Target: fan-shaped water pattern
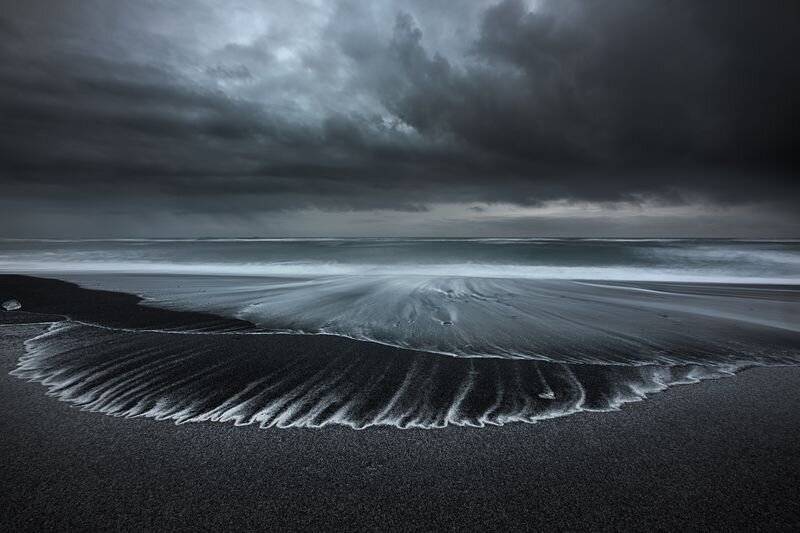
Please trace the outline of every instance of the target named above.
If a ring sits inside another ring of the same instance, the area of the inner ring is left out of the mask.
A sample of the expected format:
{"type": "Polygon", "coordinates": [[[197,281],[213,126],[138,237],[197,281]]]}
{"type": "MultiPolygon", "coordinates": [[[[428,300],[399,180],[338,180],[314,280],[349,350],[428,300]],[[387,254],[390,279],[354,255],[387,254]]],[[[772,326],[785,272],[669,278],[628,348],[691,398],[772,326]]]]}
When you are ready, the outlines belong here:
{"type": "Polygon", "coordinates": [[[153,418],[181,423],[211,421],[283,427],[319,427],[335,423],[358,429],[381,424],[405,428],[439,428],[452,425],[481,427],[516,422],[531,422],[586,411],[606,411],[674,385],[730,375],[736,366],[703,367],[698,365],[654,366],[572,365],[519,360],[455,358],[378,346],[335,337],[310,337],[299,343],[296,336],[275,335],[162,333],[117,330],[62,321],[26,343],[28,353],[13,374],[20,378],[43,382],[51,395],[82,408],[115,416],[153,418]]]}

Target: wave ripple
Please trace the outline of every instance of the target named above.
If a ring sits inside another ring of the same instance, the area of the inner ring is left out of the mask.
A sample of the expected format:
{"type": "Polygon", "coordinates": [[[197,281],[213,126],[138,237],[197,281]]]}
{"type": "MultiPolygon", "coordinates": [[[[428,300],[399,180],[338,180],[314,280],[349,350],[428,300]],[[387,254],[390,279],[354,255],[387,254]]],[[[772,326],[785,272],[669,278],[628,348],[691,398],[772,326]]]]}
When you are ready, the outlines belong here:
{"type": "Polygon", "coordinates": [[[404,428],[439,428],[451,425],[479,427],[517,422],[534,422],[584,411],[608,411],[674,385],[730,375],[742,366],[658,365],[626,366],[556,363],[530,360],[448,357],[328,336],[175,333],[120,330],[68,321],[53,324],[48,331],[26,342],[27,351],[13,375],[45,384],[49,394],[80,408],[119,417],[147,417],[179,423],[211,421],[266,427],[320,427],[336,423],[358,429],[380,425],[404,428]]]}

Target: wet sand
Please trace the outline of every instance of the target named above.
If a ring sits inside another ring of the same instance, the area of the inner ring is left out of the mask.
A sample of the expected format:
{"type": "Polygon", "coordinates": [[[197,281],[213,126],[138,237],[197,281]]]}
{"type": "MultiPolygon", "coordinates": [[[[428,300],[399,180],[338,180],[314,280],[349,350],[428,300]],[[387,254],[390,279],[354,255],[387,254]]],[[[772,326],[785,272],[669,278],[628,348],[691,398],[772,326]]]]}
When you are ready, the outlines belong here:
{"type": "MultiPolygon", "coordinates": [[[[193,531],[306,529],[389,530],[530,530],[699,529],[797,530],[800,517],[800,367],[750,369],[733,378],[679,386],[611,413],[585,413],[535,424],[512,424],[500,427],[423,430],[386,428],[261,429],[219,423],[175,424],[147,419],[122,419],[81,411],[45,395],[45,387],[9,376],[23,350],[22,341],[42,331],[43,325],[0,325],[0,484],[0,529],[7,531],[40,530],[176,530],[193,531]]],[[[22,301],[38,312],[55,312],[36,300],[31,287],[22,301]]],[[[45,316],[16,314],[15,322],[36,321],[45,316]]],[[[96,313],[96,302],[83,302],[87,312],[96,313]]]]}

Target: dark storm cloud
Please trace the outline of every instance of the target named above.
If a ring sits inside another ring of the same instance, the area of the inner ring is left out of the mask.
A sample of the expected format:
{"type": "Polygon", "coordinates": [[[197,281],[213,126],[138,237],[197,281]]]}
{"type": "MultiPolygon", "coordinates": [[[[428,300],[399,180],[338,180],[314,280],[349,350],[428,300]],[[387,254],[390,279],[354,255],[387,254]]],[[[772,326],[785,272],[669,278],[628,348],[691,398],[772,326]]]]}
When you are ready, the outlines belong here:
{"type": "Polygon", "coordinates": [[[503,158],[505,170],[519,176],[518,190],[576,198],[617,198],[629,194],[694,189],[722,200],[797,195],[798,152],[793,132],[798,120],[797,94],[800,89],[800,71],[794,59],[799,48],[794,26],[798,9],[731,2],[564,2],[544,4],[543,11],[529,13],[520,1],[508,1],[487,10],[473,53],[482,63],[463,72],[455,71],[443,58],[427,56],[421,46],[421,33],[405,18],[399,18],[395,39],[409,86],[391,106],[407,123],[430,135],[451,134],[466,147],[503,158]]]}
{"type": "Polygon", "coordinates": [[[161,205],[191,212],[241,212],[312,207],[337,210],[384,208],[420,210],[436,202],[508,202],[533,206],[549,200],[588,201],[642,200],[669,203],[692,201],[732,204],[755,201],[785,207],[800,199],[798,152],[793,134],[799,119],[800,69],[797,32],[798,4],[721,1],[565,1],[528,4],[515,0],[484,6],[475,3],[455,14],[451,3],[325,4],[323,8],[277,3],[268,11],[262,4],[166,3],[61,2],[34,0],[25,4],[4,1],[0,23],[0,177],[5,195],[23,206],[128,201],[142,207],[161,205]]]}

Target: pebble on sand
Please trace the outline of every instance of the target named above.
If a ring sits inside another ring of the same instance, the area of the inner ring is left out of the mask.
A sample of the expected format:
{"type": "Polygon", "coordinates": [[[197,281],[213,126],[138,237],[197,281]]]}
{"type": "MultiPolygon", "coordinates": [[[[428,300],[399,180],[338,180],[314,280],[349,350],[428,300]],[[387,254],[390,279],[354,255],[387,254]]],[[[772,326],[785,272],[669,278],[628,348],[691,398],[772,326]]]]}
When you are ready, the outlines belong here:
{"type": "Polygon", "coordinates": [[[22,306],[20,302],[14,299],[11,299],[6,301],[2,303],[2,306],[5,311],[12,311],[20,309],[22,306]]]}

